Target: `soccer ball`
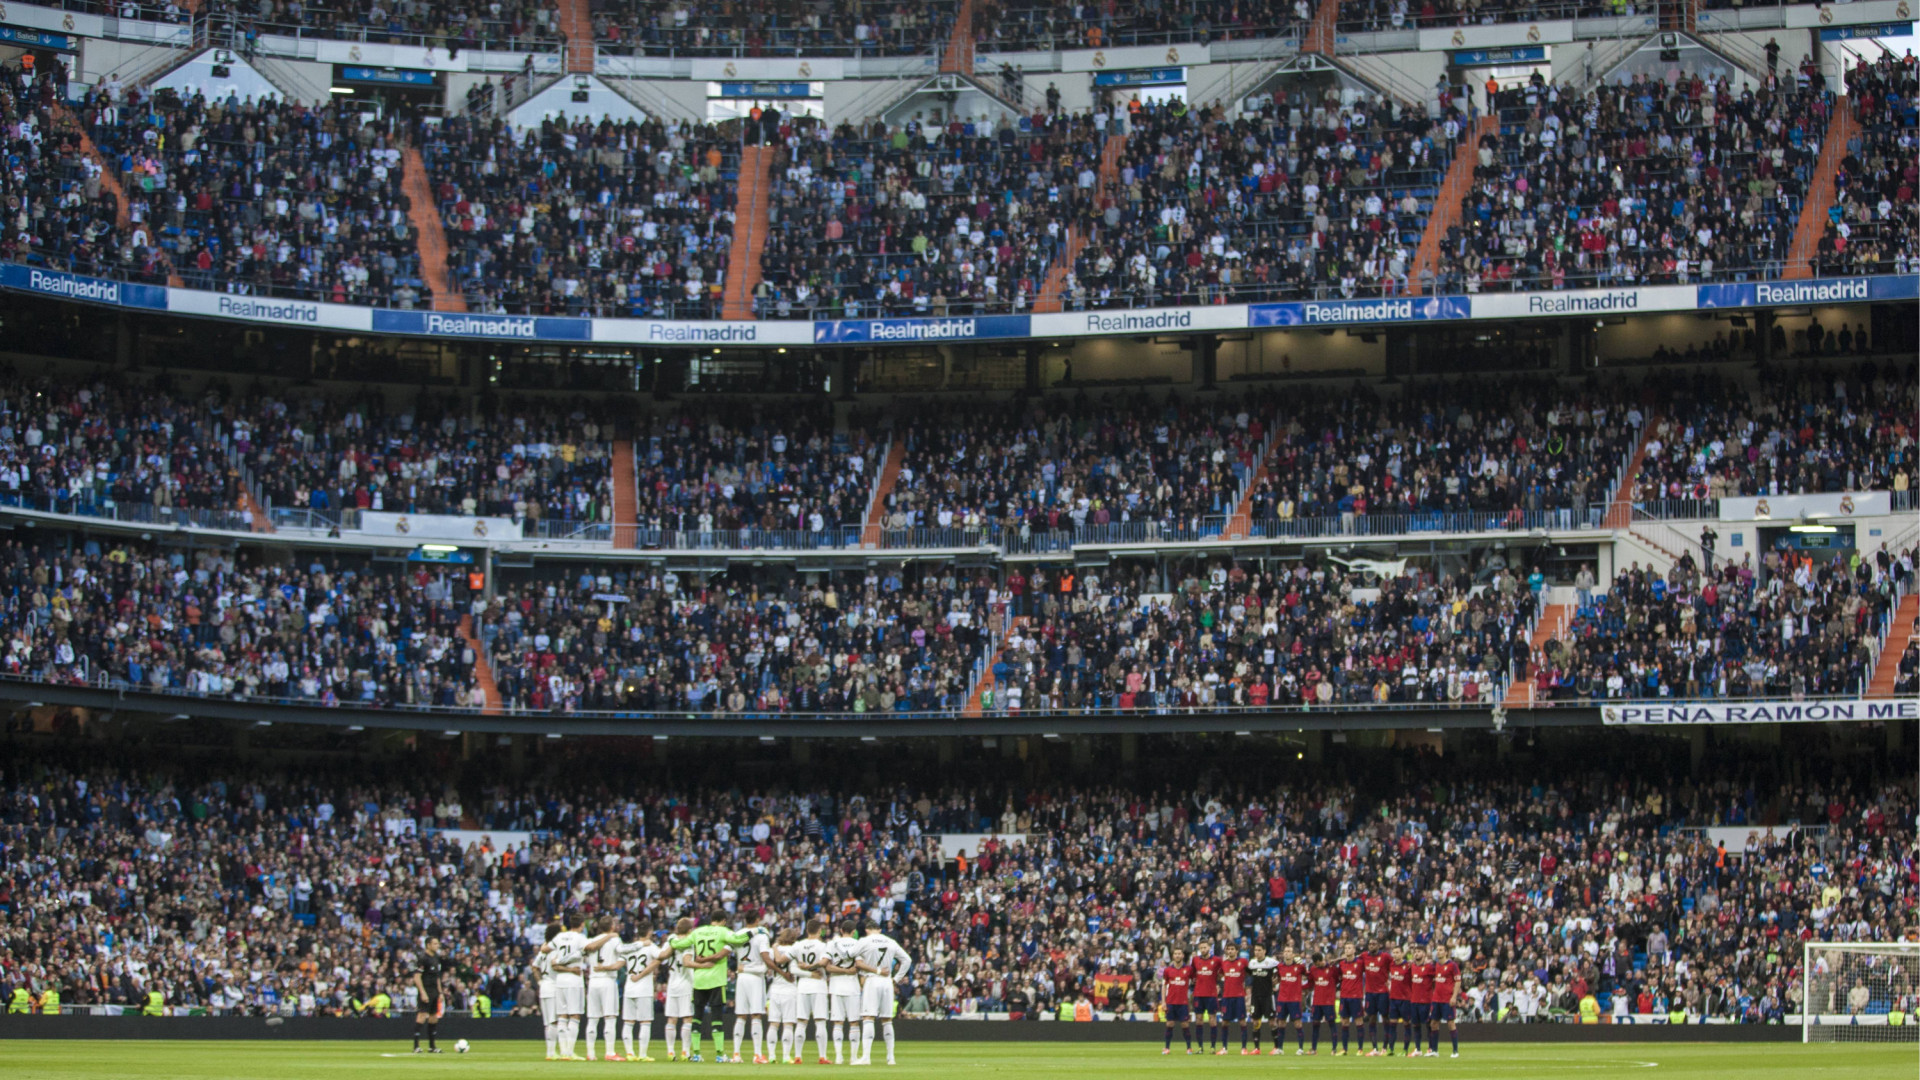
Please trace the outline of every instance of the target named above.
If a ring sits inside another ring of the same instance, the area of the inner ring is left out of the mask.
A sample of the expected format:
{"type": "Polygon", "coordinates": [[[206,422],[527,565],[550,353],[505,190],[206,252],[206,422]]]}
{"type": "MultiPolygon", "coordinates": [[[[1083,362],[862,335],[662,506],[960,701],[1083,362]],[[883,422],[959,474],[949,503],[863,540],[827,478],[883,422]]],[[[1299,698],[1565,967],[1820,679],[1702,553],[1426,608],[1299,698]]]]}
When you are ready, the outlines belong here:
{"type": "Polygon", "coordinates": [[[467,1040],[463,1039],[458,1039],[455,1044],[454,1049],[456,1053],[464,1054],[469,1052],[470,1046],[467,1040]]]}

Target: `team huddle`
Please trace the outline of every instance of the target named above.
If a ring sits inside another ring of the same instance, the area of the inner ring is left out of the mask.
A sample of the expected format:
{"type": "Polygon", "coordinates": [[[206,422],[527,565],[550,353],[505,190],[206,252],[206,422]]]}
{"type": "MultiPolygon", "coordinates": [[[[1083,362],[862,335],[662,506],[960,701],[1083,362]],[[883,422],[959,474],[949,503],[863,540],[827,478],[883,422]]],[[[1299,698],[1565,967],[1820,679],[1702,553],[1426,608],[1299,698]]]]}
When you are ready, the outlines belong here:
{"type": "Polygon", "coordinates": [[[1210,1033],[1215,1054],[1227,1055],[1228,1026],[1238,1022],[1242,1054],[1259,1054],[1262,1031],[1272,1022],[1274,1055],[1284,1052],[1286,1024],[1292,1022],[1298,1054],[1317,1054],[1322,1023],[1327,1026],[1329,1046],[1334,1055],[1392,1056],[1397,1035],[1407,1056],[1438,1055],[1440,1024],[1448,1025],[1454,1058],[1460,1056],[1455,1007],[1460,991],[1461,966],[1441,950],[1385,948],[1357,954],[1353,944],[1345,944],[1337,957],[1329,953],[1302,959],[1290,948],[1283,958],[1270,957],[1263,945],[1254,946],[1250,956],[1236,951],[1217,956],[1203,942],[1190,961],[1177,949],[1159,975],[1165,1023],[1163,1054],[1169,1054],[1175,1025],[1181,1029],[1188,1054],[1207,1052],[1210,1033]],[[1193,1026],[1200,1024],[1200,1046],[1195,1048],[1193,1026]]]}
{"type": "Polygon", "coordinates": [[[810,920],[803,931],[756,926],[728,928],[721,913],[709,924],[697,926],[692,918],[680,918],[665,943],[655,943],[648,925],[639,926],[632,941],[622,941],[612,915],[599,918],[589,939],[584,918],[569,925],[552,923],[535,962],[549,1060],[595,1060],[596,1036],[604,1033],[607,1060],[649,1061],[658,977],[665,973],[665,1038],[667,1059],[700,1062],[702,1037],[711,1033],[716,1061],[740,1063],[746,1038],[752,1038],[752,1063],[801,1063],[808,1022],[814,1022],[819,1064],[827,1064],[831,1040],[834,1065],[844,1062],[849,1035],[853,1041],[851,1064],[870,1065],[876,1031],[885,1044],[887,1065],[895,1064],[895,984],[911,969],[912,961],[896,941],[873,927],[846,920],[835,929],[824,917],[810,920]],[[720,1025],[731,974],[734,991],[733,1055],[728,1058],[720,1025]],[[585,1057],[576,1053],[583,1018],[586,1035],[585,1057]],[[615,1050],[616,1022],[626,1051],[624,1057],[615,1050]]]}

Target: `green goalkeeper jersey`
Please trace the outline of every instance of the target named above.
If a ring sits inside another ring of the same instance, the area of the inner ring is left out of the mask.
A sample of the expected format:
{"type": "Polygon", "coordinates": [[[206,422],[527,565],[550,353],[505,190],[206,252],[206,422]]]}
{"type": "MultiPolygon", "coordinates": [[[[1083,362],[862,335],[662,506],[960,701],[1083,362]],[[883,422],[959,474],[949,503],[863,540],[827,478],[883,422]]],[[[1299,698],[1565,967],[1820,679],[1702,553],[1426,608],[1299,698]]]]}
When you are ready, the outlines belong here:
{"type": "Polygon", "coordinates": [[[733,947],[747,943],[752,936],[747,931],[732,931],[721,925],[709,924],[697,928],[684,937],[671,938],[667,943],[668,948],[676,952],[691,950],[695,957],[705,960],[711,958],[717,961],[710,967],[691,969],[692,986],[697,990],[725,987],[728,979],[727,958],[733,947]]]}

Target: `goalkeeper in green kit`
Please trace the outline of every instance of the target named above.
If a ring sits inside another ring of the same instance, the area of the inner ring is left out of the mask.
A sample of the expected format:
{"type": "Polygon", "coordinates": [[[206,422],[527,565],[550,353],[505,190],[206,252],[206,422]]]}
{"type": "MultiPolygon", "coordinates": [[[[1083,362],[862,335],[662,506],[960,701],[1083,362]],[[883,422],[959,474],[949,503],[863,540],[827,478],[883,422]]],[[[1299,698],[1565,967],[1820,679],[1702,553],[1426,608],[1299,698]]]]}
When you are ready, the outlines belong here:
{"type": "Polygon", "coordinates": [[[717,1061],[725,1061],[723,1029],[721,1019],[728,978],[728,959],[734,947],[748,942],[752,938],[750,932],[729,930],[724,923],[725,911],[714,913],[713,922],[696,928],[683,937],[669,938],[667,948],[678,953],[691,952],[692,957],[685,965],[691,972],[693,991],[693,1018],[695,1022],[690,1061],[699,1061],[698,1052],[702,1036],[711,1025],[717,1061]]]}

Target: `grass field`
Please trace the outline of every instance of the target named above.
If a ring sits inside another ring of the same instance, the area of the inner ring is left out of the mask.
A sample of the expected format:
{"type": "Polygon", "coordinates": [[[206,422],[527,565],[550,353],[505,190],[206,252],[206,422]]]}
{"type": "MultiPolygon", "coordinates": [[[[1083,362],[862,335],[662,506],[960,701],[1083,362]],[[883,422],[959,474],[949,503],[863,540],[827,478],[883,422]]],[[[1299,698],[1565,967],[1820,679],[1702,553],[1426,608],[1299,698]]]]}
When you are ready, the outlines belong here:
{"type": "MultiPolygon", "coordinates": [[[[1910,1080],[1920,1074],[1920,1049],[1910,1045],[1773,1045],[1655,1044],[1642,1046],[1539,1044],[1464,1046],[1461,1059],[1387,1059],[1312,1057],[1213,1057],[1161,1056],[1157,1044],[907,1043],[899,1045],[899,1067],[865,1070],[904,1080],[960,1080],[966,1076],[1098,1077],[1102,1080],[1134,1080],[1209,1072],[1239,1077],[1266,1076],[1359,1078],[1436,1076],[1512,1080],[1530,1078],[1678,1080],[1733,1077],[1744,1080],[1831,1078],[1835,1080],[1910,1080]]],[[[170,1080],[376,1080],[437,1077],[484,1080],[548,1076],[685,1076],[703,1070],[810,1074],[846,1072],[851,1069],[619,1063],[547,1063],[538,1042],[482,1042],[467,1055],[411,1056],[405,1044],[354,1041],[264,1042],[0,1040],[0,1075],[12,1080],[101,1080],[148,1077],[170,1080]]]]}

